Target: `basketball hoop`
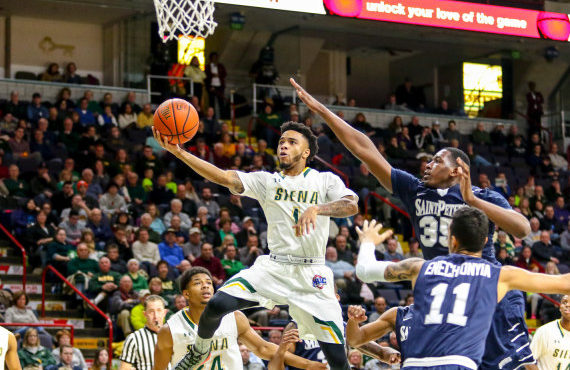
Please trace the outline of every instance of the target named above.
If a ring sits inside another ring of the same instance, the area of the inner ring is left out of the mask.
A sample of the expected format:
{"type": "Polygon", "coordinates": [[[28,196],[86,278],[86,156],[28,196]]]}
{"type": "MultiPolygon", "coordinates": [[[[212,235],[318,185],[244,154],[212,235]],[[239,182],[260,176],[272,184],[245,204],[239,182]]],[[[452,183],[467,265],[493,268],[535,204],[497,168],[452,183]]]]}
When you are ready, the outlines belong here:
{"type": "Polygon", "coordinates": [[[213,33],[217,25],[213,18],[214,10],[214,0],[154,0],[155,7],[159,26],[159,34],[162,38],[163,42],[176,39],[183,35],[190,35],[204,38],[213,33]]]}

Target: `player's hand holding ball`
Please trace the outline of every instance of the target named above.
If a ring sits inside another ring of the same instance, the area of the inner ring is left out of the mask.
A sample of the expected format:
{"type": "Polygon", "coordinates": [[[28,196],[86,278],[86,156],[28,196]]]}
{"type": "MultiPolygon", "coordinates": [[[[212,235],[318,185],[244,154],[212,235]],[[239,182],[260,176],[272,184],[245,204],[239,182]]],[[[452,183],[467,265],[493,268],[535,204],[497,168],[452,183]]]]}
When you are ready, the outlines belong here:
{"type": "Polygon", "coordinates": [[[382,228],[382,224],[375,221],[377,220],[373,220],[369,223],[366,219],[361,230],[357,225],[356,230],[358,235],[361,243],[371,242],[375,245],[378,245],[382,243],[392,236],[393,232],[392,230],[388,230],[381,234],[379,233],[382,228]]]}
{"type": "Polygon", "coordinates": [[[348,307],[347,313],[349,320],[352,320],[359,324],[366,321],[367,320],[366,311],[363,307],[355,305],[352,305],[348,307]]]}
{"type": "Polygon", "coordinates": [[[181,148],[177,144],[182,144],[192,139],[197,132],[199,127],[199,117],[197,111],[190,103],[182,99],[169,99],[162,103],[156,110],[153,117],[153,134],[158,143],[166,150],[175,155],[181,148]]]}

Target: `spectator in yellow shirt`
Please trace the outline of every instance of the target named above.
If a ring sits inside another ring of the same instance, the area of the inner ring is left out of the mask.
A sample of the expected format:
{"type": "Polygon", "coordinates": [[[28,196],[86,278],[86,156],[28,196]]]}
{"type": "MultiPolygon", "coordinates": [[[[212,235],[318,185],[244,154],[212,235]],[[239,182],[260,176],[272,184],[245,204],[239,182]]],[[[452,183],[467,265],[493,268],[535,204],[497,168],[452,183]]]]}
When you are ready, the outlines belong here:
{"type": "Polygon", "coordinates": [[[153,123],[153,115],[151,107],[151,105],[147,103],[143,105],[143,108],[141,112],[137,117],[137,121],[136,124],[137,128],[142,129],[146,128],[147,127],[152,127],[153,123]]]}

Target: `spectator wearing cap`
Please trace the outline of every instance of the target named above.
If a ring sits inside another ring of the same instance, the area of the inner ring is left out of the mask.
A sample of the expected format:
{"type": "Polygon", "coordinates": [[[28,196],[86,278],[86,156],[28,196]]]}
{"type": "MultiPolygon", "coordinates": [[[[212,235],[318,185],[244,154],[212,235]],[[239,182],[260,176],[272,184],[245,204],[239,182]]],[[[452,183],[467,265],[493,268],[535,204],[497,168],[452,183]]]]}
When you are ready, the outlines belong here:
{"type": "Polygon", "coordinates": [[[77,194],[81,196],[81,198],[84,202],[88,209],[90,210],[94,208],[99,208],[99,203],[97,199],[97,198],[90,194],[88,194],[89,190],[89,185],[86,181],[82,180],[81,180],[77,182],[76,186],[77,194]]]}
{"type": "Polygon", "coordinates": [[[201,252],[202,240],[202,234],[199,228],[194,227],[189,230],[189,235],[188,242],[183,245],[183,254],[190,262],[194,262],[195,259],[199,256],[201,252]]]}
{"type": "Polygon", "coordinates": [[[139,299],[139,303],[133,307],[130,313],[130,320],[132,328],[134,331],[138,330],[142,328],[146,325],[146,318],[144,314],[144,303],[147,297],[151,295],[150,290],[146,289],[143,289],[138,292],[139,299]]]}
{"type": "Polygon", "coordinates": [[[254,235],[257,236],[258,234],[257,230],[256,230],[254,222],[252,218],[247,216],[242,219],[242,227],[240,231],[234,235],[238,245],[246,245],[250,235],[254,235]]]}
{"type": "Polygon", "coordinates": [[[176,242],[176,234],[175,230],[171,229],[167,229],[164,235],[164,241],[159,244],[158,247],[160,253],[161,259],[166,261],[170,266],[175,267],[179,265],[184,258],[183,249],[176,242]]]}
{"type": "Polygon", "coordinates": [[[226,272],[226,275],[228,279],[242,270],[246,268],[237,257],[237,248],[233,245],[228,245],[225,250],[224,257],[221,261],[222,266],[226,272]]]}
{"type": "Polygon", "coordinates": [[[32,102],[28,105],[27,110],[27,117],[30,122],[35,124],[40,118],[49,118],[49,113],[46,107],[45,108],[42,104],[41,94],[35,92],[32,96],[32,102]]]}
{"type": "Polygon", "coordinates": [[[47,163],[42,161],[38,167],[37,171],[37,175],[31,180],[30,185],[30,189],[32,193],[36,196],[40,195],[44,200],[50,198],[57,189],[57,185],[55,181],[49,173],[47,163]]]}
{"type": "Polygon", "coordinates": [[[199,257],[194,260],[193,265],[194,267],[198,266],[203,267],[209,270],[212,275],[215,285],[218,286],[222,284],[226,277],[226,272],[221,263],[220,259],[214,256],[212,244],[208,243],[204,243],[201,247],[201,253],[199,257]]]}
{"type": "Polygon", "coordinates": [[[404,256],[405,259],[412,258],[422,258],[423,260],[423,254],[420,250],[419,245],[419,241],[415,238],[411,238],[408,243],[409,247],[409,250],[404,256]]]}

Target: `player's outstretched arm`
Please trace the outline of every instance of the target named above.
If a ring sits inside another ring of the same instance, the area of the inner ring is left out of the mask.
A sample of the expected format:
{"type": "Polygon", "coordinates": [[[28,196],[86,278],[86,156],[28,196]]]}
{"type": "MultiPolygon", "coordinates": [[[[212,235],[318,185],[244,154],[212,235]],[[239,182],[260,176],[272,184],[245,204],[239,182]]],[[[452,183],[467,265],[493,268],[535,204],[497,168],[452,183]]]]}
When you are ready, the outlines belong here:
{"type": "Polygon", "coordinates": [[[530,271],[511,266],[502,266],[497,289],[498,297],[499,302],[509,290],[521,290],[527,292],[554,294],[570,294],[570,274],[558,275],[550,275],[530,272],[530,271]]]}
{"type": "Polygon", "coordinates": [[[168,325],[164,325],[159,331],[157,337],[157,343],[155,347],[154,356],[154,360],[153,370],[167,370],[173,353],[173,342],[171,334],[170,329],[168,325]]]}
{"type": "Polygon", "coordinates": [[[519,238],[525,238],[531,231],[529,221],[521,214],[513,210],[504,208],[477,197],[473,193],[471,185],[470,170],[466,163],[465,163],[458,157],[457,162],[459,169],[461,178],[460,183],[460,187],[463,199],[469,205],[479,209],[485,213],[487,217],[503,230],[519,238]]]}
{"type": "Polygon", "coordinates": [[[374,341],[369,341],[369,342],[357,347],[358,351],[369,356],[387,364],[393,365],[401,363],[401,356],[400,352],[390,347],[385,347],[380,345],[374,341]]]}
{"type": "Polygon", "coordinates": [[[349,318],[346,327],[346,338],[349,345],[353,347],[359,347],[377,339],[394,330],[395,326],[397,311],[397,307],[392,308],[383,313],[376,321],[362,326],[358,326],[367,320],[366,312],[365,309],[360,306],[353,306],[349,306],[347,313],[349,318]]]}
{"type": "Polygon", "coordinates": [[[392,193],[392,188],[391,173],[392,167],[378,151],[376,147],[369,137],[355,129],[327,108],[308,93],[291,77],[290,82],[296,90],[299,97],[312,111],[320,115],[342,143],[358,158],[367,165],[370,170],[385,188],[392,193]]]}
{"type": "Polygon", "coordinates": [[[171,144],[164,138],[153,128],[153,134],[155,139],[163,148],[171,153],[190,167],[200,175],[210,181],[228,188],[235,193],[242,193],[244,190],[244,186],[236,172],[231,170],[226,171],[219,168],[208,162],[201,159],[182,149],[179,145],[171,144]]]}
{"type": "Polygon", "coordinates": [[[376,260],[375,253],[375,246],[382,243],[392,235],[392,231],[389,230],[381,234],[379,232],[383,226],[375,221],[377,220],[372,220],[371,222],[365,221],[361,230],[357,226],[356,230],[359,236],[361,243],[356,268],[356,274],[358,278],[364,282],[369,283],[380,281],[402,281],[407,280],[412,281],[412,286],[415,285],[415,281],[425,260],[418,258],[410,258],[396,263],[376,260]]]}
{"type": "Polygon", "coordinates": [[[6,353],[5,360],[6,365],[9,370],[22,370],[20,361],[18,356],[17,349],[18,351],[17,345],[17,341],[14,335],[10,333],[8,337],[8,348],[6,353]]]}
{"type": "MultiPolygon", "coordinates": [[[[266,360],[271,360],[276,354],[279,348],[278,346],[262,339],[251,327],[248,320],[242,312],[236,310],[235,314],[238,332],[238,339],[259,357],[266,360]]],[[[287,351],[283,353],[284,364],[303,369],[316,370],[327,370],[326,364],[316,362],[305,359],[295,355],[287,351]]]]}

